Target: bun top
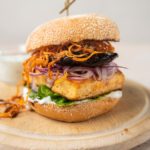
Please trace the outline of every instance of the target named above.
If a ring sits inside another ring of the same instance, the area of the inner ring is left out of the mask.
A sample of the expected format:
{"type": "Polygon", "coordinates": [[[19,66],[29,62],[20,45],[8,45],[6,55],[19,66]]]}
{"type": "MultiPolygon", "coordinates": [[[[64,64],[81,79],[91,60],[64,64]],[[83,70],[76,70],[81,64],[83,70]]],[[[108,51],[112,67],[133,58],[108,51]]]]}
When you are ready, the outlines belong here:
{"type": "Polygon", "coordinates": [[[120,37],[118,28],[116,24],[108,18],[94,14],[90,14],[86,15],[80,15],[65,17],[52,20],[46,23],[41,25],[34,30],[29,36],[26,43],[26,50],[29,51],[37,49],[41,47],[43,47],[51,45],[57,45],[62,44],[68,41],[78,42],[84,40],[93,40],[91,39],[98,40],[106,40],[119,41],[120,37]]]}

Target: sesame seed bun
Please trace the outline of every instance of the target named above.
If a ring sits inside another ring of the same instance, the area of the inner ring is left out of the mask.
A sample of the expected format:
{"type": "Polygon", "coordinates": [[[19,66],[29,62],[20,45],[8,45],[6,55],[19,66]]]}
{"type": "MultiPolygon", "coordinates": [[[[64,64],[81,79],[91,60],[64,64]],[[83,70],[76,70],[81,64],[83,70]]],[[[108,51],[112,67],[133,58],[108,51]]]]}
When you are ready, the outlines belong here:
{"type": "Polygon", "coordinates": [[[106,40],[119,41],[120,37],[118,28],[116,24],[108,18],[94,14],[90,14],[86,15],[81,15],[65,17],[53,20],[50,21],[36,28],[29,36],[26,43],[26,50],[29,51],[35,50],[39,48],[51,45],[57,45],[62,44],[69,41],[77,42],[88,39],[91,40],[91,39],[98,40],[106,40]]]}
{"type": "Polygon", "coordinates": [[[43,104],[33,103],[29,102],[31,106],[32,109],[38,113],[49,118],[56,120],[67,122],[78,122],[88,120],[91,118],[95,117],[107,112],[113,108],[119,101],[119,99],[117,98],[111,98],[107,97],[102,100],[99,100],[82,103],[76,105],[65,107],[59,107],[54,104],[43,104]]]}

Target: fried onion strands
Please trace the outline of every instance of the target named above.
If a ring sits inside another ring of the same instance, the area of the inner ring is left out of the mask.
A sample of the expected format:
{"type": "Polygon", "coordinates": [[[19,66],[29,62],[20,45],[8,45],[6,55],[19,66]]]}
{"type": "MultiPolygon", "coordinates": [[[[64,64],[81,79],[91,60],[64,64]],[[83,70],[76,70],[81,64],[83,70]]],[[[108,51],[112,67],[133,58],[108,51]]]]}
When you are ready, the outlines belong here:
{"type": "Polygon", "coordinates": [[[21,95],[19,96],[14,96],[9,99],[5,100],[2,100],[1,98],[0,103],[0,118],[12,118],[16,116],[19,112],[26,111],[24,100],[23,100],[21,95]]]}

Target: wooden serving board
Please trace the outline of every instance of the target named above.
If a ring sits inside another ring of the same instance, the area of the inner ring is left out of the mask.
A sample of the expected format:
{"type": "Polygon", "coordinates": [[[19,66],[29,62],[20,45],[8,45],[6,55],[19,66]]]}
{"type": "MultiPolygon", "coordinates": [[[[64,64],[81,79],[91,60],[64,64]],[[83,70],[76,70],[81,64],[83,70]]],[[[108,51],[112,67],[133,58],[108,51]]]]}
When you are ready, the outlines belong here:
{"type": "MultiPolygon", "coordinates": [[[[98,117],[85,122],[77,123],[68,123],[60,122],[48,119],[35,113],[30,111],[19,114],[16,118],[10,119],[0,119],[0,138],[1,148],[10,149],[43,149],[41,150],[48,149],[54,150],[59,149],[63,150],[72,149],[93,149],[116,150],[125,150],[131,148],[144,142],[150,138],[150,99],[148,91],[139,84],[132,81],[127,81],[124,88],[124,92],[123,97],[119,103],[114,109],[107,113],[98,117]]],[[[0,98],[8,97],[15,91],[15,87],[0,83],[0,98]]]]}

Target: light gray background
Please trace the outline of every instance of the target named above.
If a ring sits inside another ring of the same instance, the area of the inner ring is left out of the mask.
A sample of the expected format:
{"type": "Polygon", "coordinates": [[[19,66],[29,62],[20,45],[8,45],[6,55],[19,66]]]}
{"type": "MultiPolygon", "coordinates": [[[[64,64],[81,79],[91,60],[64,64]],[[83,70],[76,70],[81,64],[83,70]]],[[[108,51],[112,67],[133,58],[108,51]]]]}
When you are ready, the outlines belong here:
{"type": "MultiPolygon", "coordinates": [[[[77,14],[94,12],[101,13],[112,18],[113,20],[117,22],[121,32],[121,41],[131,43],[150,43],[150,0],[76,0],[75,4],[71,8],[71,14],[77,14]]],[[[36,26],[48,20],[65,15],[66,14],[60,15],[58,14],[59,10],[63,7],[64,0],[0,0],[0,45],[10,44],[17,44],[24,43],[27,36],[36,26]]]]}

